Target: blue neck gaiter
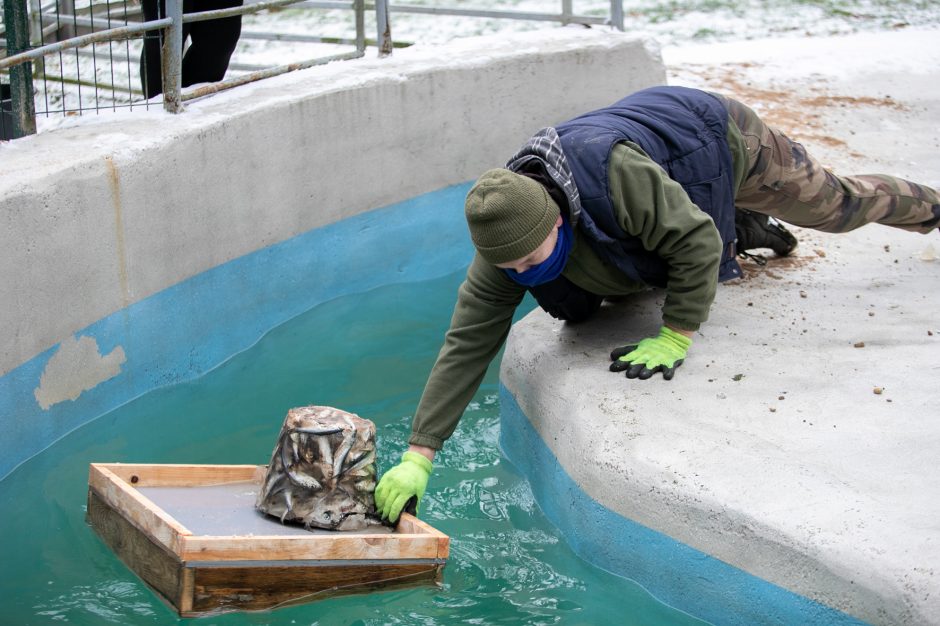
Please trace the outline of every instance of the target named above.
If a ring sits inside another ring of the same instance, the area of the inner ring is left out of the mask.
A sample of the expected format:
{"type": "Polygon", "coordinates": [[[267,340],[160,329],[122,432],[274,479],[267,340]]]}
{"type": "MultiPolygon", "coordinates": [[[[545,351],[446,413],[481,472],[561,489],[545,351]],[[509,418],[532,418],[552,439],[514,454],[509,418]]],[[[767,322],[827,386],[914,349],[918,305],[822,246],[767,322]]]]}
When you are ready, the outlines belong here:
{"type": "Polygon", "coordinates": [[[561,274],[566,264],[572,244],[573,236],[572,230],[568,220],[563,217],[563,222],[558,231],[558,237],[552,253],[545,261],[520,273],[510,269],[503,270],[509,278],[518,283],[528,287],[539,285],[553,280],[561,274]]]}

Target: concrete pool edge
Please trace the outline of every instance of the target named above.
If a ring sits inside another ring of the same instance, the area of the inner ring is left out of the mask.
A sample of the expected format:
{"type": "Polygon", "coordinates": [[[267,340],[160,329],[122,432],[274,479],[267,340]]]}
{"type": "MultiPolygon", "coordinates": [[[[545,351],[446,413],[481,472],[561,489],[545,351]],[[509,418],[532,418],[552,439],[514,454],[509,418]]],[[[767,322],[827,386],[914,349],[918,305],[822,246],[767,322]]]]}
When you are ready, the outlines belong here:
{"type": "Polygon", "coordinates": [[[825,624],[835,626],[853,626],[867,623],[852,616],[768,582],[665,535],[619,515],[594,500],[570,477],[526,417],[512,393],[501,383],[499,387],[500,405],[500,446],[508,459],[528,480],[544,514],[563,534],[570,547],[580,556],[597,567],[637,582],[659,600],[672,607],[713,623],[746,626],[758,624],[825,624]]]}
{"type": "Polygon", "coordinates": [[[590,322],[571,326],[535,309],[511,328],[499,376],[560,464],[584,492],[614,512],[781,587],[875,624],[940,625],[940,597],[936,593],[940,545],[939,474],[930,470],[940,449],[940,427],[933,393],[938,341],[935,312],[940,308],[940,292],[934,289],[937,265],[922,252],[935,238],[873,225],[840,235],[798,229],[800,247],[792,257],[742,265],[748,278],[721,286],[706,325],[697,333],[688,358],[673,380],[632,381],[608,371],[610,349],[656,333],[661,324],[662,290],[652,290],[603,305],[590,322]]]}

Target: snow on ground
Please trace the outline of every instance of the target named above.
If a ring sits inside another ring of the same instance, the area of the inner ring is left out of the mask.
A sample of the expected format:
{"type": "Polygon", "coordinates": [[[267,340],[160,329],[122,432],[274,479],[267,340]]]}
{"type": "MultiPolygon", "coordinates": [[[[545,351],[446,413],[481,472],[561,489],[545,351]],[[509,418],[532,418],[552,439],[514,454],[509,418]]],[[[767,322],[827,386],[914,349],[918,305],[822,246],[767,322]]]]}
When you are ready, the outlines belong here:
{"type": "Polygon", "coordinates": [[[731,95],[752,106],[763,118],[803,143],[827,165],[859,171],[882,171],[940,187],[940,172],[931,166],[940,150],[940,82],[936,73],[940,65],[940,28],[911,28],[828,37],[794,37],[663,48],[670,83],[710,89],[731,95]]]}
{"type": "MultiPolygon", "coordinates": [[[[911,28],[940,27],[940,3],[923,0],[823,0],[796,2],[789,0],[622,0],[627,33],[656,39],[664,46],[703,50],[699,44],[780,38],[783,43],[811,36],[814,40],[861,32],[908,32],[911,28]]],[[[104,107],[141,101],[138,64],[140,40],[87,47],[82,55],[71,52],[46,57],[48,81],[36,80],[36,111],[59,111],[39,118],[40,130],[59,125],[53,118],[78,113],[74,109],[104,107]],[[100,87],[62,84],[54,78],[61,76],[87,83],[96,76],[100,87]]],[[[233,56],[229,77],[257,69],[352,51],[352,46],[274,41],[254,37],[253,33],[279,33],[354,38],[354,24],[352,11],[288,8],[243,17],[243,36],[233,56]]],[[[558,27],[552,22],[410,14],[392,11],[392,39],[402,43],[441,44],[460,37],[558,27]]],[[[560,0],[413,0],[408,4],[548,13],[561,13],[560,0]]],[[[574,14],[607,17],[611,4],[604,0],[574,0],[574,14]]],[[[375,39],[375,21],[367,11],[365,35],[375,39]]],[[[848,59],[851,64],[863,63],[865,59],[848,59]]]]}

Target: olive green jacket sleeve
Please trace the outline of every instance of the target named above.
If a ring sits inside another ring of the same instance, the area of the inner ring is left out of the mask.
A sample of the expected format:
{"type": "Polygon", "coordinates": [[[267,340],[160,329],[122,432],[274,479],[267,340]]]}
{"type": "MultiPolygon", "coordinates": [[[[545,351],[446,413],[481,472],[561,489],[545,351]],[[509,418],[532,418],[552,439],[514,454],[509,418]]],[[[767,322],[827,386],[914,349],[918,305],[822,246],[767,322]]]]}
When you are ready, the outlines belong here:
{"type": "MultiPolygon", "coordinates": [[[[611,199],[620,225],[626,233],[638,237],[644,247],[663,258],[669,267],[667,294],[663,310],[663,321],[679,329],[696,330],[705,320],[716,290],[721,241],[713,221],[689,199],[685,191],[635,145],[622,143],[614,148],[609,169],[611,199]]],[[[414,418],[409,443],[439,449],[451,435],[482,380],[488,367],[507,337],[515,310],[525,294],[525,289],[476,255],[458,292],[458,298],[444,344],[432,369],[414,418]]],[[[591,271],[614,271],[592,255],[593,265],[589,260],[585,266],[591,271]]],[[[615,280],[625,281],[626,277],[617,271],[615,280]]]]}
{"type": "Polygon", "coordinates": [[[609,166],[609,184],[612,203],[619,223],[625,232],[638,238],[643,247],[661,257],[668,266],[667,290],[663,310],[663,319],[666,324],[684,330],[697,330],[707,317],[716,292],[722,247],[721,239],[713,220],[692,202],[680,185],[673,180],[635,144],[623,143],[613,149],[609,166]]]}
{"type": "Polygon", "coordinates": [[[439,449],[454,431],[461,416],[481,383],[489,364],[498,352],[508,335],[514,313],[525,294],[525,289],[512,281],[499,270],[485,262],[477,254],[468,270],[467,277],[460,287],[450,327],[445,337],[445,341],[431,372],[414,418],[409,443],[439,449]]]}

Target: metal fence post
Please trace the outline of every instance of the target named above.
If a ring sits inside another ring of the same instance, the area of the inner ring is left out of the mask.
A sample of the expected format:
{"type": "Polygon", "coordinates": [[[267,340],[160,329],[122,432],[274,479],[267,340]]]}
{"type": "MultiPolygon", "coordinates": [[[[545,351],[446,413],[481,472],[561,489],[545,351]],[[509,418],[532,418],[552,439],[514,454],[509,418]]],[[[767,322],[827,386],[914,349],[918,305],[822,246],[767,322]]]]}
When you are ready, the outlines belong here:
{"type": "Polygon", "coordinates": [[[624,31],[624,16],[622,0],[611,0],[610,16],[610,24],[619,31],[624,31]]]}
{"type": "Polygon", "coordinates": [[[356,39],[356,48],[359,53],[364,53],[366,45],[365,40],[365,4],[364,0],[354,0],[355,23],[356,39]]]}
{"type": "Polygon", "coordinates": [[[389,9],[388,0],[376,0],[375,5],[377,30],[378,56],[383,57],[391,54],[393,47],[389,15],[389,9]]]}
{"type": "Polygon", "coordinates": [[[167,17],[173,20],[172,24],[167,28],[164,35],[161,56],[164,104],[164,110],[173,113],[178,113],[182,112],[181,93],[181,71],[183,40],[183,0],[166,0],[166,7],[167,17]]]}
{"type": "Polygon", "coordinates": [[[42,30],[43,26],[42,21],[42,13],[41,0],[29,0],[30,36],[30,40],[35,44],[43,40],[42,30]]]}
{"type": "MultiPolygon", "coordinates": [[[[13,138],[36,134],[35,109],[32,76],[32,63],[28,62],[11,67],[9,71],[13,119],[13,138]]],[[[27,0],[4,0],[4,22],[6,30],[7,54],[9,56],[28,51],[30,47],[29,36],[29,21],[27,7],[27,0]]]]}
{"type": "MultiPolygon", "coordinates": [[[[30,8],[30,42],[33,47],[45,45],[45,37],[43,31],[44,26],[43,21],[42,4],[41,0],[29,0],[30,8]]],[[[34,62],[34,76],[39,77],[45,75],[45,58],[41,57],[34,62]]]]}

